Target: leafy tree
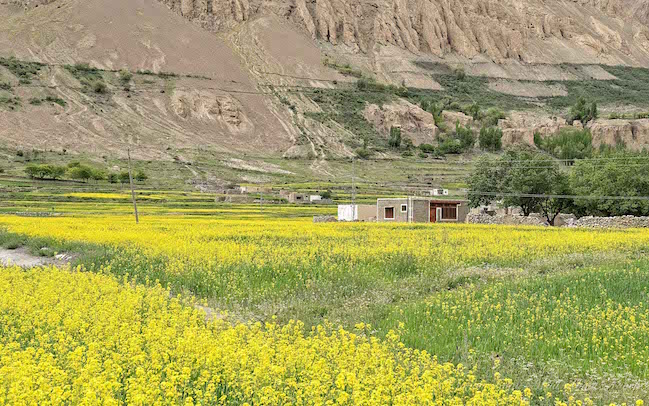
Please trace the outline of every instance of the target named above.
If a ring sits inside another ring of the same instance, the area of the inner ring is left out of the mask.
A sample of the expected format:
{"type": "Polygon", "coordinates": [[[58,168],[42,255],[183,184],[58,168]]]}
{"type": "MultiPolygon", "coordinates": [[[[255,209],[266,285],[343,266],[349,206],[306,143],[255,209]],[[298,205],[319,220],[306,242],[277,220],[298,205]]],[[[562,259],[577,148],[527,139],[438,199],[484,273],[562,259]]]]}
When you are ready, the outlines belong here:
{"type": "Polygon", "coordinates": [[[644,153],[634,153],[612,150],[597,157],[604,158],[614,158],[609,160],[578,160],[574,165],[570,179],[570,183],[575,195],[584,197],[574,199],[578,215],[612,216],[629,215],[645,216],[649,215],[649,201],[643,200],[622,199],[618,200],[606,199],[597,199],[597,197],[608,196],[649,196],[649,155],[644,153]]]}
{"type": "Polygon", "coordinates": [[[480,105],[476,103],[472,103],[471,105],[466,106],[463,110],[464,113],[470,116],[475,120],[479,120],[481,117],[481,109],[480,105]]]}
{"type": "Polygon", "coordinates": [[[130,181],[129,172],[127,171],[121,171],[119,175],[119,179],[120,183],[124,184],[125,183],[129,183],[130,181]]]}
{"type": "Polygon", "coordinates": [[[553,225],[558,215],[571,206],[571,199],[550,197],[558,195],[568,195],[570,186],[567,176],[553,159],[543,154],[529,150],[509,151],[499,158],[480,158],[469,180],[470,190],[469,195],[471,207],[475,207],[496,200],[501,200],[505,206],[519,206],[526,217],[537,211],[542,212],[549,224],[553,225]]]}
{"type": "Polygon", "coordinates": [[[33,179],[50,179],[55,180],[61,178],[65,173],[65,168],[63,167],[45,164],[40,165],[33,164],[26,166],[25,170],[26,174],[33,179]]]}
{"type": "Polygon", "coordinates": [[[541,138],[540,134],[535,134],[534,139],[535,144],[541,149],[559,159],[566,160],[582,159],[592,156],[593,151],[592,142],[592,135],[588,129],[580,130],[572,128],[563,128],[558,133],[549,137],[541,138]]]}
{"type": "Polygon", "coordinates": [[[141,182],[145,182],[147,179],[148,181],[148,176],[145,172],[141,171],[138,171],[135,176],[136,181],[141,182]]]}
{"type": "Polygon", "coordinates": [[[328,190],[321,193],[321,197],[324,199],[331,199],[332,197],[332,192],[328,190]]]}
{"type": "Polygon", "coordinates": [[[503,134],[501,129],[497,127],[482,127],[480,131],[479,138],[479,144],[481,149],[488,151],[495,152],[501,150],[502,146],[502,138],[503,134]]]}
{"type": "Polygon", "coordinates": [[[94,172],[93,168],[83,165],[79,165],[68,169],[68,177],[72,179],[81,180],[86,182],[93,177],[93,172],[94,172]]]}
{"type": "Polygon", "coordinates": [[[593,120],[598,118],[598,108],[595,102],[588,104],[585,98],[581,97],[577,100],[576,104],[571,107],[569,115],[568,120],[571,123],[578,120],[584,125],[593,120]]]}
{"type": "Polygon", "coordinates": [[[119,182],[119,174],[111,172],[110,174],[109,172],[107,179],[109,183],[114,184],[115,184],[119,182]]]}
{"type": "Polygon", "coordinates": [[[464,127],[457,122],[456,125],[456,129],[455,134],[457,139],[459,140],[462,151],[466,151],[472,149],[474,146],[476,141],[474,132],[471,128],[464,127]]]}
{"type": "Polygon", "coordinates": [[[402,141],[402,134],[401,129],[400,127],[396,127],[392,126],[390,130],[390,137],[388,141],[388,143],[391,148],[398,149],[401,147],[402,141]]]}
{"type": "Polygon", "coordinates": [[[92,177],[91,175],[92,180],[98,181],[105,180],[107,176],[105,172],[103,170],[97,169],[93,169],[92,172],[92,177]]]}

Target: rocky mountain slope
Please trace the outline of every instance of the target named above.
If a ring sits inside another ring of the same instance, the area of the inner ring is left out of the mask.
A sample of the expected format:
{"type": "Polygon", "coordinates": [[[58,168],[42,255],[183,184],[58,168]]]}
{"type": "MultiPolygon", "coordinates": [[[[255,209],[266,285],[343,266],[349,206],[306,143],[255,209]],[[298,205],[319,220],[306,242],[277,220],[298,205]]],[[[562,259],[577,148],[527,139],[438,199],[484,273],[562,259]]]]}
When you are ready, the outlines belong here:
{"type": "MultiPolygon", "coordinates": [[[[8,68],[0,66],[0,82],[8,84],[0,93],[0,140],[3,146],[120,154],[130,145],[145,158],[172,159],[182,150],[203,148],[234,155],[250,153],[274,156],[330,158],[352,156],[355,148],[369,141],[380,151],[392,126],[400,126],[415,144],[432,143],[440,133],[431,114],[418,107],[420,97],[446,98],[459,103],[477,102],[507,110],[507,119],[501,122],[507,143],[528,142],[533,132],[549,133],[561,127],[556,118],[577,95],[585,93],[578,86],[586,80],[592,95],[606,94],[604,109],[636,112],[649,106],[637,106],[644,92],[627,99],[624,92],[636,79],[632,67],[649,66],[649,0],[312,0],[0,0],[0,57],[14,56],[21,61],[35,61],[45,64],[26,82],[8,68]],[[415,94],[359,95],[350,84],[361,76],[398,86],[420,89],[415,94]],[[87,77],[66,65],[87,63],[99,70],[107,92],[88,91],[87,77]],[[626,79],[602,65],[630,66],[626,79]],[[125,84],[118,70],[141,71],[125,84]],[[454,83],[455,71],[465,72],[471,80],[454,83]],[[64,104],[32,102],[49,99],[62,99],[64,104]]],[[[630,145],[644,146],[644,124],[628,119],[591,124],[598,140],[626,139],[630,145]]]]}

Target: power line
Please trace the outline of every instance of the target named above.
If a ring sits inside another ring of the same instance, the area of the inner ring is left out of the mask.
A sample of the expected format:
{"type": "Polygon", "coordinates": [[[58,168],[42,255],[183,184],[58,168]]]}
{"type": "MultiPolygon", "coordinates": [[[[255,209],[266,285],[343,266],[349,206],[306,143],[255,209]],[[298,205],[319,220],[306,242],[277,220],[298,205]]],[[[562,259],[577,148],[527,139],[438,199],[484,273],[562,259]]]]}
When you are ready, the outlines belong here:
{"type": "Polygon", "coordinates": [[[588,195],[584,196],[580,195],[562,195],[540,194],[510,193],[485,192],[467,191],[467,195],[489,196],[498,197],[513,197],[536,198],[545,198],[568,199],[606,200],[628,200],[649,201],[649,196],[598,196],[588,195]]]}

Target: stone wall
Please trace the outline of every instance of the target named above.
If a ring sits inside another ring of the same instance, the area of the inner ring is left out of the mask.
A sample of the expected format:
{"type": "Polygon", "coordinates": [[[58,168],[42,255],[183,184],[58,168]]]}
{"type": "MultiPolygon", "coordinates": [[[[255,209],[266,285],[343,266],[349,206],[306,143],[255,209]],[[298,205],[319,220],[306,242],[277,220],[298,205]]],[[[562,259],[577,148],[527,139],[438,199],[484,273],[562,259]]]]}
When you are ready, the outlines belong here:
{"type": "MultiPolygon", "coordinates": [[[[579,227],[588,228],[649,228],[649,217],[619,216],[621,217],[598,217],[588,216],[577,219],[572,215],[560,215],[555,221],[556,225],[575,228],[579,227]]],[[[473,224],[512,225],[548,226],[546,219],[538,214],[533,214],[527,217],[516,215],[497,215],[493,216],[482,213],[470,213],[466,222],[473,224]]]]}
{"type": "Polygon", "coordinates": [[[537,215],[531,215],[527,217],[515,215],[499,215],[493,216],[486,214],[478,213],[480,214],[472,213],[467,216],[467,222],[471,224],[507,225],[518,225],[541,226],[547,226],[545,219],[537,215]]]}
{"type": "Polygon", "coordinates": [[[566,224],[566,226],[571,227],[602,228],[645,228],[649,227],[649,217],[620,216],[618,217],[599,217],[587,216],[574,221],[575,222],[566,224]]]}

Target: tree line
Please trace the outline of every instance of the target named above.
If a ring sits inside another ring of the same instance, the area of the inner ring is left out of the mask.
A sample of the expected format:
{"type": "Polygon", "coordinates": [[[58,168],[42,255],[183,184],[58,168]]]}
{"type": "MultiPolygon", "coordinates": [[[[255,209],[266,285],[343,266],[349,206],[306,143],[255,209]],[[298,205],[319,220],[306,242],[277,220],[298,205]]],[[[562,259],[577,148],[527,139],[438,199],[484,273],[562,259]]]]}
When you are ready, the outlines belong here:
{"type": "Polygon", "coordinates": [[[469,200],[472,207],[487,205],[494,201],[500,201],[504,207],[519,207],[524,215],[528,216],[532,213],[541,213],[550,225],[554,224],[560,213],[570,213],[580,216],[617,216],[624,215],[649,216],[649,200],[629,199],[612,200],[603,197],[649,197],[649,156],[646,152],[634,153],[619,149],[604,150],[594,154],[593,158],[558,161],[547,153],[529,148],[508,151],[498,157],[486,156],[479,158],[469,179],[469,200]]]}
{"type": "MultiPolygon", "coordinates": [[[[49,164],[30,164],[25,168],[25,172],[31,179],[46,180],[56,180],[63,179],[80,180],[86,182],[90,180],[99,181],[107,181],[114,184],[119,183],[129,183],[129,171],[113,172],[108,172],[104,170],[86,165],[79,162],[73,162],[66,166],[62,166],[49,164]]],[[[141,182],[148,180],[148,176],[144,171],[138,170],[134,176],[134,180],[141,182]]]]}

